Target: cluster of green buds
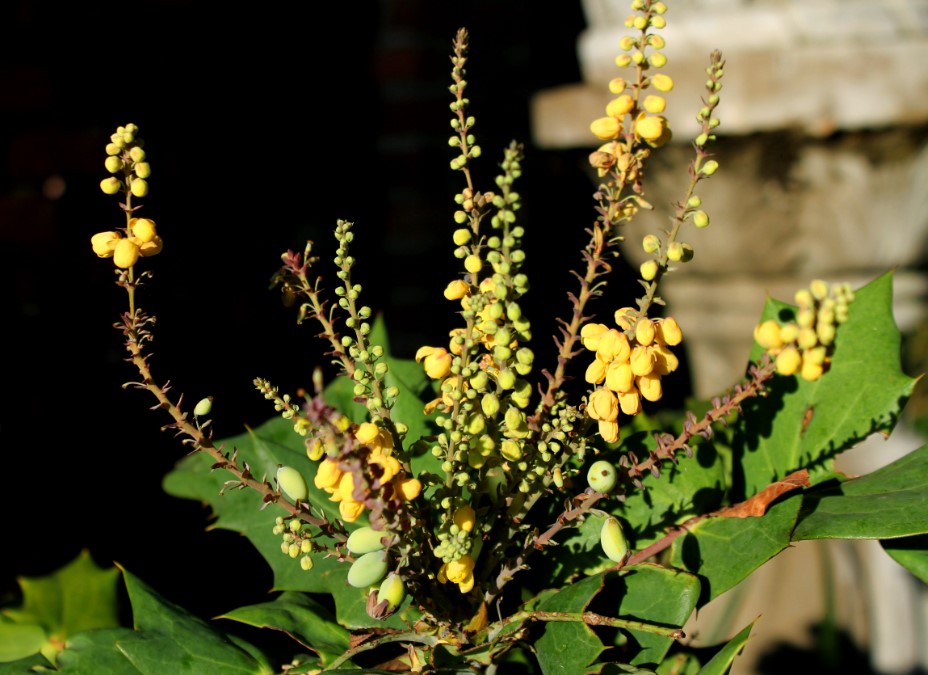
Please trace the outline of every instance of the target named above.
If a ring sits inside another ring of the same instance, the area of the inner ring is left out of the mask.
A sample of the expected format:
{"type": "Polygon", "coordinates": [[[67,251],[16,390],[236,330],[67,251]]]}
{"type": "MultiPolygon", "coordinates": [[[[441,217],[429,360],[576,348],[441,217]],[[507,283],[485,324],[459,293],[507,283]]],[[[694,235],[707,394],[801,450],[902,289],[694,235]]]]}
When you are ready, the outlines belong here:
{"type": "Polygon", "coordinates": [[[834,347],[837,325],[847,321],[850,303],[855,297],[849,284],[829,284],[823,280],[813,280],[808,289],[801,289],[794,295],[797,304],[796,319],[782,325],[772,319],[759,324],[754,331],[755,340],[774,360],[778,374],[789,376],[797,373],[807,381],[815,381],[827,370],[834,347]]]}
{"type": "Polygon", "coordinates": [[[309,555],[313,549],[312,537],[305,525],[301,520],[294,518],[285,523],[284,517],[277,517],[273,529],[273,534],[282,536],[281,552],[293,559],[300,558],[300,566],[305,572],[313,569],[313,560],[309,555]]]}
{"type": "Polygon", "coordinates": [[[117,268],[128,269],[134,266],[139,258],[155,255],[162,250],[163,244],[153,220],[133,217],[132,197],[142,198],[148,194],[148,184],[146,179],[150,176],[150,167],[147,161],[142,140],[138,135],[138,127],[133,124],[118,127],[106,149],[105,167],[113,175],[103,180],[100,185],[103,192],[110,195],[125,193],[125,209],[127,216],[127,225],[123,230],[99,232],[90,239],[93,250],[100,258],[112,258],[117,268]]]}

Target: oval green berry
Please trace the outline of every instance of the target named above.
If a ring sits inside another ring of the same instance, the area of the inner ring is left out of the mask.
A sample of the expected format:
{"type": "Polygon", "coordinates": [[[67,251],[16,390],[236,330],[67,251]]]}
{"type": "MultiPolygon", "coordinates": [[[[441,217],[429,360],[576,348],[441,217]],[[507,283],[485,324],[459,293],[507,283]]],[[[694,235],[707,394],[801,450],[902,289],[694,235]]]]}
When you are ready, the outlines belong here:
{"type": "Polygon", "coordinates": [[[611,560],[617,563],[624,563],[628,552],[628,546],[621,525],[617,519],[612,516],[606,519],[601,531],[601,546],[606,556],[611,560]]]}
{"type": "Polygon", "coordinates": [[[295,502],[299,502],[305,500],[308,495],[308,487],[306,482],[302,475],[296,469],[286,466],[281,466],[277,472],[277,481],[280,488],[287,496],[295,502]]]}
{"type": "Polygon", "coordinates": [[[385,548],[381,540],[385,534],[383,531],[379,531],[368,526],[364,526],[357,529],[350,534],[346,543],[347,547],[352,554],[357,555],[361,555],[376,551],[380,551],[385,548]]]}
{"type": "Polygon", "coordinates": [[[604,460],[600,460],[593,463],[588,471],[587,478],[589,486],[598,492],[607,493],[611,491],[615,486],[617,482],[617,471],[613,464],[604,460]]]}
{"type": "Polygon", "coordinates": [[[375,551],[363,555],[352,564],[348,572],[347,579],[349,585],[358,588],[367,588],[381,581],[387,573],[388,566],[387,561],[387,556],[385,551],[375,551]]]}
{"type": "Polygon", "coordinates": [[[404,599],[406,594],[405,584],[400,576],[396,574],[389,574],[383,581],[378,592],[378,600],[382,601],[386,600],[390,609],[394,609],[400,605],[404,599]]]}
{"type": "Polygon", "coordinates": [[[198,417],[207,415],[211,412],[213,398],[211,396],[202,399],[197,403],[194,409],[194,415],[198,417]]]}

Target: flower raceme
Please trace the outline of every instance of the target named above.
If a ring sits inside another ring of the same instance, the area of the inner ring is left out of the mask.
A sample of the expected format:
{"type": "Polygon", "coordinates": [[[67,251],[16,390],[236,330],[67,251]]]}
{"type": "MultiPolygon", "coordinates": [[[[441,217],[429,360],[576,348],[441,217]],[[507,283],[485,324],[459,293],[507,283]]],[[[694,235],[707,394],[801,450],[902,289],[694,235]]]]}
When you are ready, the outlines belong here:
{"type": "Polygon", "coordinates": [[[682,333],[676,321],[670,318],[652,320],[646,317],[636,318],[636,312],[631,308],[622,308],[615,313],[615,322],[621,330],[597,323],[586,324],[581,330],[581,339],[584,347],[596,354],[586,371],[584,380],[593,385],[601,385],[590,394],[586,410],[589,417],[598,422],[599,435],[610,444],[619,440],[618,412],[632,416],[641,412],[641,399],[656,401],[662,397],[661,377],[678,369],[679,361],[669,348],[682,342],[682,333]]]}

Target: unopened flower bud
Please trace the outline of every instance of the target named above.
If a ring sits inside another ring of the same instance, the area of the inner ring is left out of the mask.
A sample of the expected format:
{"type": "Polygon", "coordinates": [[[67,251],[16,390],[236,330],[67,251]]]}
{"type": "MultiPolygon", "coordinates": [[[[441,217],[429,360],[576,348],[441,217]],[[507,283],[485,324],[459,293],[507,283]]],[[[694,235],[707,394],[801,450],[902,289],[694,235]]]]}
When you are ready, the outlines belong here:
{"type": "Polygon", "coordinates": [[[709,160],[701,167],[700,172],[707,176],[712,176],[717,170],[719,165],[717,161],[713,160],[709,160]]]}
{"type": "Polygon", "coordinates": [[[683,257],[683,245],[679,242],[671,242],[668,246],[667,255],[669,260],[676,262],[679,262],[683,257]]]}
{"type": "Polygon", "coordinates": [[[776,359],[776,368],[778,373],[785,376],[789,376],[795,374],[799,369],[802,363],[802,359],[798,350],[792,346],[788,346],[779,353],[776,359]]]}
{"type": "Polygon", "coordinates": [[[151,173],[150,165],[146,162],[140,162],[135,165],[134,168],[135,173],[139,178],[146,179],[150,177],[151,173]]]}
{"type": "Polygon", "coordinates": [[[668,92],[672,90],[674,85],[672,78],[666,74],[658,73],[651,77],[651,85],[658,90],[664,92],[668,92]]]}
{"type": "Polygon", "coordinates": [[[700,210],[693,213],[693,224],[698,228],[704,228],[708,226],[709,222],[709,217],[705,211],[700,210]]]}
{"type": "Polygon", "coordinates": [[[664,111],[666,107],[666,100],[661,96],[653,95],[649,95],[645,98],[643,106],[646,111],[652,114],[658,114],[664,111]]]}
{"type": "Polygon", "coordinates": [[[138,238],[143,243],[147,243],[153,241],[156,235],[156,226],[154,221],[144,218],[132,218],[129,223],[133,236],[138,238]]]}
{"type": "Polygon", "coordinates": [[[194,416],[199,417],[207,415],[211,412],[213,397],[209,396],[200,400],[196,405],[193,412],[194,416]]]}
{"type": "Polygon", "coordinates": [[[649,234],[644,237],[642,244],[643,250],[647,253],[653,253],[657,251],[660,247],[661,243],[659,238],[653,234],[649,234]]]}
{"type": "Polygon", "coordinates": [[[146,196],[148,193],[148,184],[144,179],[136,178],[130,184],[130,190],[133,195],[140,198],[146,196]]]}
{"type": "Polygon", "coordinates": [[[122,182],[115,177],[111,176],[101,181],[100,186],[101,190],[106,194],[111,195],[117,194],[122,187],[122,182]]]}
{"type": "Polygon", "coordinates": [[[640,269],[640,273],[643,280],[647,281],[651,281],[656,277],[659,267],[657,261],[653,260],[648,260],[641,264],[640,269]]]}
{"type": "Polygon", "coordinates": [[[607,115],[618,118],[620,118],[634,109],[635,103],[633,97],[627,94],[615,98],[607,105],[606,110],[607,115]]]}
{"type": "Polygon", "coordinates": [[[591,132],[597,137],[602,140],[608,140],[616,138],[620,134],[622,129],[620,122],[614,117],[609,116],[599,118],[593,121],[590,126],[591,132]]]}

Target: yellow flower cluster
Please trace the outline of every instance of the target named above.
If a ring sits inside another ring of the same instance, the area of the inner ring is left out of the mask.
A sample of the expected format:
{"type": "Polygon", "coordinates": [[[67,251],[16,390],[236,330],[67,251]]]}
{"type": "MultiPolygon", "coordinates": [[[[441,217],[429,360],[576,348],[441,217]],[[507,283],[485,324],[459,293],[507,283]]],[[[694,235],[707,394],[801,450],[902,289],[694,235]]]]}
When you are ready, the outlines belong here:
{"type": "Polygon", "coordinates": [[[617,57],[616,64],[623,68],[634,64],[639,70],[638,83],[629,84],[621,77],[613,79],[609,84],[610,93],[618,96],[607,104],[604,117],[597,118],[590,125],[591,133],[601,140],[609,141],[591,155],[590,161],[601,177],[617,163],[619,171],[624,173],[632,162],[631,154],[634,146],[642,141],[652,147],[659,147],[670,139],[671,133],[663,113],[667,102],[660,94],[650,94],[640,101],[640,92],[649,88],[665,93],[673,89],[673,80],[665,74],[657,73],[649,77],[642,76],[648,69],[664,67],[668,59],[659,51],[665,47],[664,38],[648,33],[648,29],[660,29],[666,25],[662,15],[667,8],[662,2],[644,3],[635,1],[633,8],[641,14],[629,18],[625,25],[638,29],[641,34],[636,37],[624,36],[619,45],[624,53],[617,57]],[[625,142],[619,140],[627,130],[631,132],[625,142]]]}
{"type": "Polygon", "coordinates": [[[163,245],[161,238],[157,235],[155,222],[149,219],[141,218],[133,218],[128,221],[127,235],[123,237],[119,231],[111,231],[96,233],[91,239],[93,251],[101,258],[108,258],[112,257],[117,267],[124,269],[130,268],[138,261],[139,257],[148,257],[161,252],[163,245]]]}
{"type": "Polygon", "coordinates": [[[796,293],[795,300],[797,304],[796,321],[781,325],[774,320],[765,321],[755,328],[754,335],[756,341],[775,361],[777,373],[788,376],[799,373],[802,378],[811,382],[817,380],[828,368],[836,334],[836,326],[848,320],[849,303],[853,300],[853,292],[848,284],[829,286],[824,280],[814,280],[808,289],[802,289],[796,293]]]}
{"type": "Polygon", "coordinates": [[[636,311],[628,307],[617,310],[615,320],[620,330],[597,323],[586,324],[581,330],[581,337],[584,347],[595,352],[595,358],[586,371],[585,378],[588,383],[601,386],[594,390],[590,396],[586,410],[590,418],[597,421],[599,434],[607,442],[617,442],[619,438],[618,414],[635,415],[641,411],[641,399],[656,401],[662,397],[661,377],[677,369],[679,361],[669,348],[682,342],[682,333],[676,321],[670,318],[652,320],[646,317],[636,318],[636,311]]]}
{"type": "MultiPolygon", "coordinates": [[[[398,460],[392,456],[393,445],[391,436],[387,431],[370,422],[361,423],[355,433],[358,443],[370,447],[370,453],[367,459],[368,466],[378,465],[381,470],[377,482],[381,485],[392,482],[395,496],[404,501],[415,499],[421,493],[421,484],[418,479],[407,477],[398,460]]],[[[330,500],[338,503],[340,516],[346,522],[354,522],[363,513],[364,505],[355,496],[355,478],[353,474],[340,469],[338,461],[328,457],[319,464],[314,481],[316,487],[330,493],[330,500]]]]}

